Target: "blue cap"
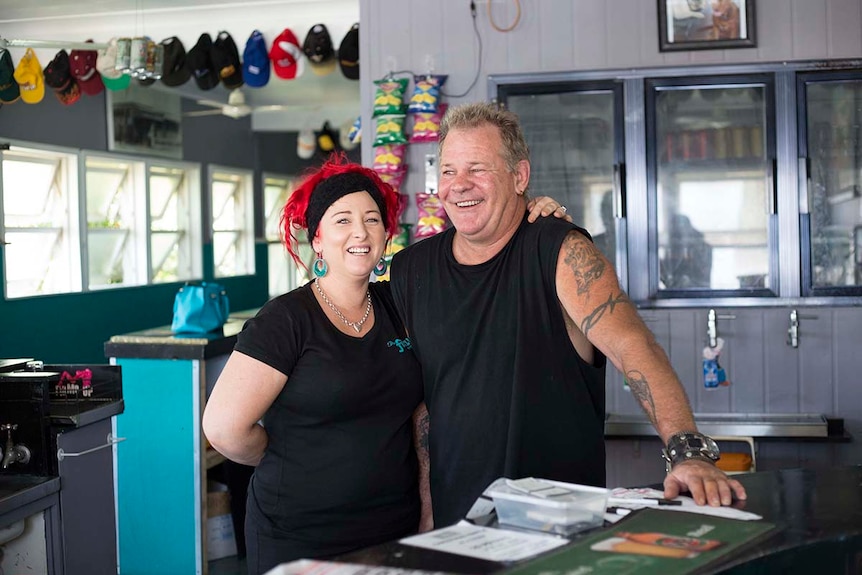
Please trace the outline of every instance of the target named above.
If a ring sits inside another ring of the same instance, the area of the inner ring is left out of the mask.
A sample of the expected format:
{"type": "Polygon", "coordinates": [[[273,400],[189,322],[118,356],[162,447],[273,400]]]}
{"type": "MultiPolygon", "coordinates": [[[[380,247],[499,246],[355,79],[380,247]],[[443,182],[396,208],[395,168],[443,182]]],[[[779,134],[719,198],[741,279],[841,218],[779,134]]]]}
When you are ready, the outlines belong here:
{"type": "Polygon", "coordinates": [[[257,88],[265,86],[268,82],[270,77],[270,60],[265,40],[260,31],[255,30],[248,39],[243,53],[242,74],[243,80],[247,86],[257,88]]]}

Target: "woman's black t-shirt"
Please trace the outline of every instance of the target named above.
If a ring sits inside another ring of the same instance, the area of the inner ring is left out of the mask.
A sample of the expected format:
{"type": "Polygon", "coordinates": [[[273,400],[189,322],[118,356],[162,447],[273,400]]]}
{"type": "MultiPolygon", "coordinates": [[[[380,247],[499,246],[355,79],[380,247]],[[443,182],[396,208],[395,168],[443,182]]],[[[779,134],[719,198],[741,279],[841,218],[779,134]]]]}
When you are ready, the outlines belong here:
{"type": "Polygon", "coordinates": [[[329,556],[404,536],[417,530],[419,512],[416,456],[412,441],[411,415],[423,398],[420,369],[393,305],[388,283],[370,283],[375,322],[368,334],[357,339],[341,332],[330,322],[313,295],[311,283],[269,301],[239,334],[235,350],[261,361],[287,375],[287,383],[263,419],[269,442],[263,458],[255,470],[249,490],[248,516],[257,531],[267,537],[287,541],[298,557],[329,556]]]}

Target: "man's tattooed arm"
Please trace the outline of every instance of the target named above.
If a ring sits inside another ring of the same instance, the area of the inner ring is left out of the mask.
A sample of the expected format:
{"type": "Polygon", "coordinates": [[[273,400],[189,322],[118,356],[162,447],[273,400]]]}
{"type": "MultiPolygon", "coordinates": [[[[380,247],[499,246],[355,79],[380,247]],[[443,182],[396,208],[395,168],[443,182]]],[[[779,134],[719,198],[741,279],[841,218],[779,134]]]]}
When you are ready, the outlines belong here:
{"type": "Polygon", "coordinates": [[[657,422],[656,409],[652,394],[649,387],[647,380],[643,373],[637,370],[630,370],[626,372],[626,379],[631,390],[634,396],[641,405],[651,422],[655,426],[657,422]]]}
{"type": "Polygon", "coordinates": [[[587,238],[577,234],[577,239],[564,246],[565,252],[565,263],[571,269],[577,284],[577,295],[583,295],[587,293],[593,283],[602,276],[605,271],[606,265],[605,261],[587,238]]]}
{"type": "Polygon", "coordinates": [[[583,321],[581,325],[581,329],[585,336],[589,337],[589,332],[600,320],[606,314],[612,314],[616,305],[627,303],[630,301],[624,292],[620,292],[617,296],[609,295],[608,300],[596,307],[583,321]]]}

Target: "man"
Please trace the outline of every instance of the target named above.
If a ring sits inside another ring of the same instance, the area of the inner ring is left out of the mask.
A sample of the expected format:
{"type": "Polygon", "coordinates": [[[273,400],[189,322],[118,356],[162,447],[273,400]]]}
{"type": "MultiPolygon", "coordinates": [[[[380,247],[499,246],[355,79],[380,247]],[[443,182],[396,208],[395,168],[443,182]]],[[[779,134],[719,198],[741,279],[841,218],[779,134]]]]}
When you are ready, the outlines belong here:
{"type": "Polygon", "coordinates": [[[526,221],[526,196],[530,175],[529,153],[516,116],[487,102],[451,108],[441,126],[439,195],[454,228],[407,248],[394,257],[391,280],[394,297],[422,367],[429,420],[430,476],[435,526],[445,526],[462,518],[485,487],[498,477],[541,477],[584,484],[605,485],[604,417],[604,369],[607,356],[626,376],[630,387],[665,442],[674,465],[665,482],[665,495],[670,498],[687,489],[699,504],[729,505],[733,494],[744,499],[745,491],[737,481],[730,480],[704,455],[716,456],[701,443],[685,393],[664,353],[617,282],[613,266],[594,246],[585,231],[558,218],[541,218],[533,224],[526,221]]]}

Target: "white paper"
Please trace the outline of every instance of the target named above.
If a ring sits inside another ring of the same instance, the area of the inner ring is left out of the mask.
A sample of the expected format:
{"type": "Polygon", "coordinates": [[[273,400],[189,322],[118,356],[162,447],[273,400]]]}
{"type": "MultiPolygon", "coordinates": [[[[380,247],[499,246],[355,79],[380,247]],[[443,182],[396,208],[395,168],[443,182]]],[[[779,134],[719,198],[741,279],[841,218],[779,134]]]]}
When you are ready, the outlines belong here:
{"type": "Polygon", "coordinates": [[[302,559],[280,565],[268,571],[264,575],[446,575],[441,572],[432,572],[397,568],[391,567],[344,563],[302,559]]]}
{"type": "Polygon", "coordinates": [[[401,544],[413,546],[491,561],[515,561],[527,558],[567,544],[568,540],[553,536],[519,532],[509,530],[476,526],[462,521],[455,525],[399,540],[401,544]]]}
{"type": "Polygon", "coordinates": [[[748,512],[725,506],[714,507],[708,505],[698,506],[690,496],[679,496],[674,499],[681,501],[683,505],[662,505],[658,506],[635,503],[623,503],[622,500],[644,498],[664,498],[663,491],[650,488],[624,488],[618,487],[611,491],[609,502],[613,500],[613,505],[625,507],[631,509],[639,509],[647,507],[663,511],[679,511],[740,520],[760,520],[761,516],[748,512]]]}

